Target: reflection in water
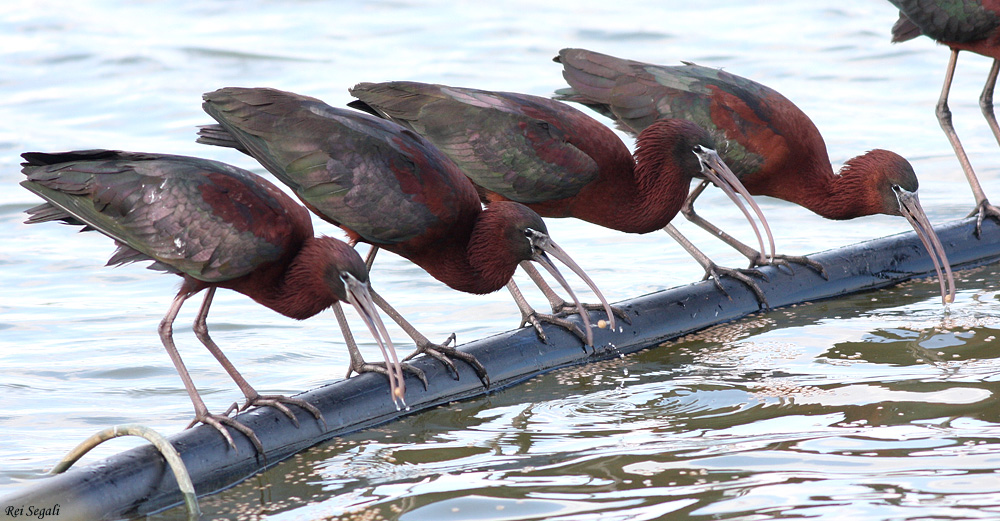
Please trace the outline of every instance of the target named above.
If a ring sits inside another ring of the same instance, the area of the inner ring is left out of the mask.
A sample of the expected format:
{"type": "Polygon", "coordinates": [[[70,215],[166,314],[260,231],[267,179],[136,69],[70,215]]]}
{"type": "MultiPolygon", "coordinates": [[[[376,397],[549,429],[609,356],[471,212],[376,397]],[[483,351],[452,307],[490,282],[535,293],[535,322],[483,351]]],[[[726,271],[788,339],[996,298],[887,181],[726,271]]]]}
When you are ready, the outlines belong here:
{"type": "MultiPolygon", "coordinates": [[[[709,519],[718,516],[776,516],[808,513],[840,519],[846,510],[858,518],[955,515],[956,502],[994,511],[1000,503],[1000,417],[995,382],[1000,371],[995,358],[969,357],[966,349],[984,355],[986,347],[973,341],[994,333],[980,305],[952,309],[948,319],[961,326],[954,330],[939,328],[940,320],[921,330],[921,307],[934,302],[933,290],[920,303],[903,296],[897,306],[884,303],[903,288],[878,293],[885,311],[876,328],[864,329],[878,310],[858,310],[851,298],[823,304],[841,317],[834,321],[801,314],[802,325],[775,328],[777,310],[681,339],[666,346],[614,360],[556,371],[488,397],[450,405],[311,449],[268,472],[285,502],[299,497],[288,512],[412,519],[651,519],[662,517],[709,519]],[[966,365],[950,363],[947,371],[925,358],[929,348],[961,353],[966,365]],[[963,339],[950,347],[926,346],[938,334],[963,339]]],[[[260,485],[247,482],[215,498],[224,505],[260,485]]],[[[260,505],[259,513],[274,507],[272,502],[260,505]]]]}
{"type": "MultiPolygon", "coordinates": [[[[335,2],[250,0],[244,9],[218,0],[155,2],[43,0],[27,10],[18,2],[0,3],[0,111],[8,123],[0,132],[0,440],[0,496],[37,478],[77,441],[112,423],[139,422],[171,434],[190,421],[190,404],[153,331],[169,303],[161,299],[176,283],[139,267],[103,268],[113,248],[95,251],[96,239],[59,227],[28,229],[22,211],[38,203],[17,186],[21,151],[107,147],[209,157],[264,172],[241,155],[194,144],[195,126],[209,122],[200,108],[200,94],[227,85],[276,87],[316,96],[338,107],[350,99],[346,89],[358,82],[404,79],[547,95],[565,84],[551,59],[561,47],[578,46],[655,63],[689,60],[759,80],[793,99],[818,124],[835,164],[877,146],[909,157],[920,177],[922,203],[935,224],[965,216],[972,207],[967,185],[930,109],[941,85],[925,80],[939,73],[945,53],[928,40],[894,48],[887,42],[896,11],[885,1],[661,2],[486,3],[361,1],[347,9],[335,2]]],[[[956,273],[959,298],[943,312],[935,279],[925,279],[862,294],[767,311],[619,359],[566,368],[479,399],[455,403],[316,446],[230,489],[200,500],[206,519],[353,520],[544,519],[584,520],[825,518],[830,519],[974,519],[1000,516],[1000,363],[998,359],[1000,268],[990,266],[956,273]]],[[[333,317],[300,323],[283,319],[236,295],[220,293],[211,326],[220,344],[246,346],[230,355],[261,392],[291,394],[343,377],[347,351],[330,338],[333,317]]],[[[663,234],[627,235],[568,220],[550,220],[548,229],[615,301],[698,280],[703,271],[663,234]]],[[[516,321],[503,294],[465,298],[390,255],[377,260],[372,281],[412,322],[436,339],[456,331],[461,343],[510,329],[516,321]]],[[[759,198],[782,252],[810,253],[907,230],[905,222],[887,215],[835,223],[774,199],[759,198]]],[[[181,351],[210,409],[223,409],[240,394],[186,326],[175,331],[181,351]]],[[[951,99],[956,124],[982,125],[976,100],[990,61],[969,56],[971,85],[957,77],[951,99]]],[[[988,193],[1000,191],[994,137],[979,126],[962,137],[988,193]]],[[[716,193],[699,198],[699,211],[743,239],[749,232],[716,193]]],[[[676,224],[712,258],[731,266],[744,260],[684,222],[676,224]]],[[[100,446],[94,459],[128,446],[126,441],[100,446]]],[[[183,511],[174,508],[150,519],[183,519],[183,511]]],[[[319,233],[341,234],[317,221],[319,233]]]]}

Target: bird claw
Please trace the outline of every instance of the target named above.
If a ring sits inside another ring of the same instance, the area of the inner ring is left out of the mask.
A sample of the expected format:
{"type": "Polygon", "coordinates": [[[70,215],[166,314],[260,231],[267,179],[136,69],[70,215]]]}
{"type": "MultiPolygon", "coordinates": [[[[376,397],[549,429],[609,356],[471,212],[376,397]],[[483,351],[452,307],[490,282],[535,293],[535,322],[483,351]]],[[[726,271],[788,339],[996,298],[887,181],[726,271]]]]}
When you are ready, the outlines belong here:
{"type": "Polygon", "coordinates": [[[300,425],[295,415],[291,412],[285,404],[295,405],[311,413],[322,424],[325,431],[327,426],[320,410],[311,404],[301,399],[292,398],[281,395],[257,395],[254,397],[248,397],[243,406],[238,409],[242,412],[253,406],[270,406],[277,409],[288,417],[298,429],[300,425]]]}
{"type": "Polygon", "coordinates": [[[582,341],[584,350],[586,353],[586,347],[589,343],[586,334],[574,323],[554,315],[545,314],[534,312],[522,318],[522,322],[520,327],[524,327],[529,322],[533,325],[543,342],[548,343],[547,338],[543,331],[541,324],[542,321],[562,327],[577,336],[582,341]]]}
{"type": "MultiPolygon", "coordinates": [[[[371,372],[381,374],[387,377],[389,376],[389,372],[384,362],[370,363],[366,362],[349,368],[346,376],[348,379],[352,373],[356,373],[361,374],[371,372]]],[[[411,373],[421,381],[426,391],[428,388],[428,381],[424,371],[407,363],[400,363],[401,369],[411,373]]]]}
{"type": "MultiPolygon", "coordinates": [[[[223,414],[225,416],[230,417],[234,414],[239,412],[242,410],[238,403],[239,402],[233,402],[227,409],[223,414]]],[[[196,419],[187,427],[189,428],[199,421],[196,419]]]]}
{"type": "Polygon", "coordinates": [[[536,316],[538,313],[533,313],[529,314],[523,314],[521,323],[519,324],[518,328],[522,328],[529,325],[533,326],[541,341],[546,344],[548,343],[548,339],[542,327],[541,323],[536,316]]]}
{"type": "Polygon", "coordinates": [[[805,256],[784,255],[778,254],[773,257],[769,263],[770,264],[783,266],[788,268],[791,274],[795,274],[789,263],[801,264],[815,271],[826,280],[829,280],[829,276],[824,267],[821,263],[812,260],[805,256]]]}
{"type": "Polygon", "coordinates": [[[967,217],[977,215],[977,219],[975,233],[977,239],[981,239],[981,229],[984,218],[988,216],[993,218],[1000,222],[1000,208],[991,204],[985,198],[967,217]]]}
{"type": "MultiPolygon", "coordinates": [[[[563,301],[563,303],[552,305],[553,313],[558,317],[563,317],[579,313],[578,307],[574,304],[563,301]]],[[[616,317],[620,318],[630,325],[632,323],[628,313],[621,308],[616,306],[609,306],[616,317]]],[[[581,305],[585,310],[592,311],[602,311],[605,309],[603,304],[583,303],[581,305]]]]}
{"type": "Polygon", "coordinates": [[[758,258],[756,261],[751,262],[750,269],[769,265],[775,266],[779,270],[782,268],[787,268],[789,275],[794,275],[794,271],[791,267],[787,257],[783,255],[776,255],[767,259],[758,258]]]}
{"type": "MultiPolygon", "coordinates": [[[[212,426],[221,433],[231,447],[238,453],[238,450],[232,437],[226,428],[228,426],[244,434],[252,443],[259,454],[265,454],[261,442],[252,429],[240,423],[228,415],[213,414],[207,413],[197,414],[194,420],[189,424],[187,428],[192,428],[196,423],[201,423],[212,426]]],[[[234,408],[230,407],[227,411],[227,414],[234,408]]]]}
{"type": "Polygon", "coordinates": [[[706,268],[706,274],[703,280],[710,278],[714,280],[716,287],[719,289],[732,301],[731,297],[725,290],[721,284],[720,279],[721,275],[729,276],[742,282],[752,290],[758,300],[764,308],[770,308],[769,304],[763,292],[751,276],[759,278],[766,282],[770,281],[764,273],[757,270],[751,269],[737,269],[722,267],[715,265],[706,268]]]}
{"type": "Polygon", "coordinates": [[[457,381],[460,377],[458,371],[452,360],[452,358],[464,361],[471,366],[485,387],[488,388],[490,384],[489,377],[485,368],[474,355],[459,350],[455,347],[448,346],[455,341],[456,337],[453,332],[443,344],[437,344],[429,343],[418,345],[418,349],[403,359],[407,361],[422,353],[427,355],[439,361],[449,368],[457,381]]]}

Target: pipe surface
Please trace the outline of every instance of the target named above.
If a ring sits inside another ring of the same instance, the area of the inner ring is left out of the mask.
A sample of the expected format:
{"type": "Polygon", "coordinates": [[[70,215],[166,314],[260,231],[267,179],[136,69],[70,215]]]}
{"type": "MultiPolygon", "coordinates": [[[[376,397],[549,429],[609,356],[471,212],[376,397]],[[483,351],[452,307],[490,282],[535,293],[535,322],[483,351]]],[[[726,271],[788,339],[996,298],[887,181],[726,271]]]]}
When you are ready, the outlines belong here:
{"type": "MultiPolygon", "coordinates": [[[[396,410],[383,376],[369,372],[297,395],[321,410],[328,428],[324,429],[307,411],[291,406],[302,427],[298,428],[275,408],[261,407],[235,417],[255,431],[266,451],[262,458],[246,437],[231,431],[239,451],[233,451],[214,428],[202,425],[168,437],[185,462],[198,494],[203,496],[233,485],[302,450],[336,436],[374,426],[445,403],[487,393],[471,367],[456,360],[461,379],[455,380],[443,365],[425,356],[411,361],[427,374],[429,389],[406,372],[406,410],[396,410]]],[[[493,390],[509,387],[555,368],[607,359],[658,345],[663,342],[714,325],[735,320],[760,310],[753,292],[741,283],[725,278],[721,282],[730,299],[717,290],[713,281],[704,281],[657,292],[617,303],[631,317],[631,325],[619,319],[619,332],[594,328],[595,348],[582,349],[579,339],[560,327],[545,325],[549,343],[543,344],[529,327],[466,343],[461,349],[475,355],[489,372],[493,390]]],[[[51,478],[41,479],[13,495],[0,499],[0,509],[7,505],[60,505],[60,514],[46,519],[114,519],[142,516],[179,504],[183,497],[168,466],[153,446],[142,446],[51,478]]],[[[929,256],[913,231],[810,255],[826,267],[829,281],[805,266],[793,265],[793,270],[768,266],[761,269],[769,280],[758,282],[772,308],[835,297],[891,285],[935,272],[929,256]]],[[[974,237],[974,218],[943,224],[937,231],[954,268],[968,268],[1000,260],[1000,228],[993,219],[984,220],[981,239],[974,237]]],[[[603,316],[595,311],[590,318],[595,325],[603,316]]],[[[582,326],[580,317],[569,317],[582,326]]]]}

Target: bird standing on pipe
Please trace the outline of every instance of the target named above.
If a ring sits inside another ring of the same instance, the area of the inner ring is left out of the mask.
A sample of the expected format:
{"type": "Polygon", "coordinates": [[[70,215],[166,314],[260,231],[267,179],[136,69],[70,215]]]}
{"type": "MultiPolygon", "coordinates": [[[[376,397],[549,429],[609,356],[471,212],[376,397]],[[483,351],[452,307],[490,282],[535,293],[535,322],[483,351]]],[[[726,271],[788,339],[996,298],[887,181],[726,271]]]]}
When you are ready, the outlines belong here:
{"type": "Polygon", "coordinates": [[[25,153],[22,171],[28,178],[20,184],[47,201],[27,211],[29,224],[56,220],[100,232],[115,240],[118,248],[107,265],[153,260],[150,268],[181,275],[182,284],[159,328],[160,338],[184,384],[195,409],[195,420],[215,427],[235,449],[228,425],[245,434],[262,454],[261,443],[251,429],[225,415],[209,413],[181,359],[173,340],[172,325],[184,301],[204,290],[206,294],[193,328],[199,339],[227,371],[247,398],[240,411],[251,406],[272,405],[298,423],[286,404],[301,406],[322,422],[320,410],[303,400],[277,395],[260,395],[242,376],[209,336],[206,320],[217,287],[234,290],[283,315],[302,320],[333,306],[351,354],[352,369],[359,372],[378,371],[388,376],[392,400],[402,403],[406,391],[396,354],[369,294],[368,272],[356,250],[335,238],[314,236],[309,212],[270,182],[252,173],[218,162],[190,157],[105,150],[90,150],[63,153],[25,153]],[[387,362],[385,368],[364,363],[344,318],[340,303],[347,302],[357,311],[379,345],[387,362]]]}
{"type": "MultiPolygon", "coordinates": [[[[544,223],[538,214],[521,204],[506,201],[483,208],[473,185],[450,159],[422,137],[394,123],[353,110],[334,108],[315,98],[266,88],[224,88],[204,95],[203,109],[220,124],[201,128],[198,142],[235,148],[253,157],[295,192],[316,215],[346,230],[352,241],[365,242],[403,256],[455,290],[483,295],[513,284],[511,278],[519,263],[533,260],[548,270],[571,295],[584,321],[586,344],[594,345],[588,316],[549,257],[560,260],[578,274],[604,303],[613,324],[614,319],[604,297],[583,270],[549,237],[544,223]]],[[[418,345],[417,353],[427,353],[455,369],[448,358],[458,358],[471,364],[485,381],[485,370],[472,356],[453,348],[432,343],[410,326],[408,332],[418,345]]],[[[524,310],[527,304],[517,291],[514,295],[523,314],[534,314],[524,310]]],[[[397,322],[400,314],[386,310],[397,322]]]]}
{"type": "MultiPolygon", "coordinates": [[[[623,59],[582,49],[563,49],[555,59],[564,66],[563,75],[571,87],[557,92],[557,98],[581,103],[614,120],[621,129],[636,134],[663,118],[681,118],[696,122],[711,133],[719,146],[719,152],[751,194],[771,196],[798,204],[828,219],[846,220],[879,213],[904,217],[911,225],[930,255],[941,284],[942,301],[946,304],[955,299],[954,278],[943,247],[919,202],[917,195],[918,182],[910,162],[888,150],[875,149],[849,160],[838,173],[833,172],[822,136],[808,116],[781,94],[761,84],[722,70],[686,63],[679,66],[664,66],[623,59]]],[[[689,207],[687,216],[713,233],[725,233],[699,217],[689,207]]],[[[689,199],[689,205],[700,192],[697,188],[689,199]]]]}
{"type": "Polygon", "coordinates": [[[767,304],[764,294],[743,271],[719,267],[669,225],[685,201],[692,178],[707,178],[723,189],[753,225],[761,248],[754,258],[765,263],[764,243],[756,224],[736,194],[741,191],[759,218],[773,248],[769,227],[759,209],[717,153],[711,136],[696,124],[683,120],[663,120],[641,132],[634,157],[612,130],[568,104],[539,96],[403,81],[359,84],[349,91],[358,99],[349,105],[399,123],[423,135],[449,155],[475,184],[485,201],[512,200],[525,204],[545,217],[573,217],[623,232],[643,234],[666,228],[702,265],[719,287],[719,273],[735,277],[752,288],[761,302],[767,304]]]}
{"type": "Polygon", "coordinates": [[[955,152],[976,200],[976,206],[971,215],[977,215],[976,235],[980,237],[982,221],[986,215],[1000,221],[1000,208],[990,204],[954,128],[947,102],[959,51],[966,50],[995,59],[980,98],[980,107],[996,139],[1000,144],[1000,129],[994,112],[993,95],[1000,67],[1000,0],[940,0],[933,2],[914,0],[888,0],[900,10],[899,18],[892,28],[892,43],[907,41],[923,34],[951,48],[951,53],[941,94],[936,107],[937,118],[955,152]]]}

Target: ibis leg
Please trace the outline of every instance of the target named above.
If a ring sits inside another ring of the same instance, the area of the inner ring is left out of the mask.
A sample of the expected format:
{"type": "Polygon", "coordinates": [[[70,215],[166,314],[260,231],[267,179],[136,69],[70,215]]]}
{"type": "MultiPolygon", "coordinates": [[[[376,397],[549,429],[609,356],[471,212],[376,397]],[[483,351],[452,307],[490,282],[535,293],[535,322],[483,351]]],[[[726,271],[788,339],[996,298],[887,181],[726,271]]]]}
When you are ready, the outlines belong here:
{"type": "Polygon", "coordinates": [[[736,279],[748,286],[754,293],[759,301],[765,308],[770,307],[763,292],[751,276],[759,277],[766,280],[766,276],[758,271],[751,269],[733,269],[719,266],[678,231],[671,223],[663,229],[682,246],[705,270],[705,279],[712,278],[718,289],[728,296],[720,281],[720,276],[725,275],[736,279]]]}
{"type": "Polygon", "coordinates": [[[189,295],[181,293],[176,296],[167,313],[162,320],[158,329],[161,340],[177,371],[194,406],[195,412],[195,422],[205,423],[217,429],[234,449],[238,450],[226,426],[234,428],[249,438],[259,453],[264,453],[263,448],[256,434],[248,427],[225,415],[210,414],[199,394],[181,358],[172,338],[172,325],[182,305],[189,295]]]}
{"type": "Polygon", "coordinates": [[[564,319],[551,315],[539,313],[534,310],[527,301],[513,280],[506,285],[512,295],[522,315],[522,320],[519,327],[523,327],[529,324],[533,326],[542,342],[548,343],[548,339],[542,327],[541,322],[546,322],[563,327],[579,338],[584,344],[583,348],[586,350],[586,346],[591,344],[586,334],[574,323],[564,319]]]}
{"type": "Polygon", "coordinates": [[[299,425],[298,420],[285,404],[295,405],[308,411],[319,421],[325,423],[321,413],[316,407],[302,400],[279,395],[260,395],[238,371],[213,340],[209,336],[207,324],[207,317],[215,292],[216,288],[212,287],[207,290],[205,298],[193,326],[195,334],[231,377],[243,393],[246,399],[245,403],[239,410],[245,410],[252,406],[271,406],[276,408],[292,420],[295,425],[299,425]]]}
{"type": "MultiPolygon", "coordinates": [[[[557,294],[544,279],[531,262],[521,262],[520,265],[536,285],[548,299],[554,313],[558,316],[563,316],[578,313],[576,305],[568,302],[557,294]]],[[[631,324],[631,320],[626,312],[620,308],[612,306],[613,314],[631,324]]],[[[603,304],[593,303],[584,303],[580,304],[588,311],[601,311],[605,309],[603,304]]]]}
{"type": "Polygon", "coordinates": [[[366,269],[370,272],[374,262],[376,256],[379,249],[378,247],[373,245],[370,249],[365,259],[366,269]]]}
{"type": "MultiPolygon", "coordinates": [[[[990,70],[987,80],[980,98],[980,106],[991,130],[1000,145],[1000,126],[997,121],[995,114],[993,100],[993,96],[998,76],[1000,72],[1000,60],[995,59],[990,70]]],[[[977,227],[977,237],[981,232],[981,225],[983,218],[987,215],[996,219],[1000,220],[1000,210],[996,206],[989,203],[977,180],[973,188],[974,193],[977,199],[977,210],[973,213],[978,212],[977,227]],[[976,193],[976,187],[979,187],[979,194],[976,193]],[[980,200],[980,193],[982,197],[980,200]]]]}
{"type": "MultiPolygon", "coordinates": [[[[418,348],[403,360],[409,360],[422,353],[432,357],[439,361],[449,368],[458,380],[459,374],[451,358],[462,360],[471,366],[485,386],[489,387],[489,379],[484,366],[472,355],[459,350],[448,345],[456,339],[454,332],[441,345],[432,342],[411,324],[383,298],[373,290],[369,290],[374,303],[385,312],[392,320],[398,324],[415,343],[418,348]]],[[[423,382],[426,389],[427,381],[422,371],[407,364],[403,364],[403,368],[416,373],[423,382]]]]}
{"type": "MultiPolygon", "coordinates": [[[[976,200],[976,208],[970,215],[978,214],[976,233],[977,237],[981,235],[981,224],[984,217],[990,216],[1000,220],[1000,210],[989,203],[974,171],[970,161],[957,135],[952,122],[952,114],[948,106],[948,100],[959,51],[952,49],[940,96],[936,108],[936,116],[957,157],[976,200]]],[[[979,103],[985,112],[992,114],[992,93],[996,78],[996,63],[989,76],[979,103]]],[[[988,122],[992,117],[987,115],[988,122]]]]}
{"type": "MultiPolygon", "coordinates": [[[[681,212],[689,221],[712,234],[728,244],[750,260],[750,268],[763,265],[760,258],[760,253],[755,249],[738,240],[697,214],[694,209],[694,202],[708,185],[709,181],[702,181],[689,195],[682,206],[681,212]]],[[[770,264],[788,267],[788,263],[792,262],[804,265],[816,271],[826,279],[829,279],[825,269],[820,263],[811,260],[805,256],[797,256],[778,254],[771,259],[770,264]]]]}
{"type": "Polygon", "coordinates": [[[359,374],[369,372],[373,372],[381,374],[387,377],[389,381],[390,389],[396,389],[397,385],[395,373],[384,363],[367,363],[362,356],[352,333],[340,302],[336,302],[332,307],[346,342],[350,358],[350,367],[346,376],[349,378],[353,371],[359,374]]]}

